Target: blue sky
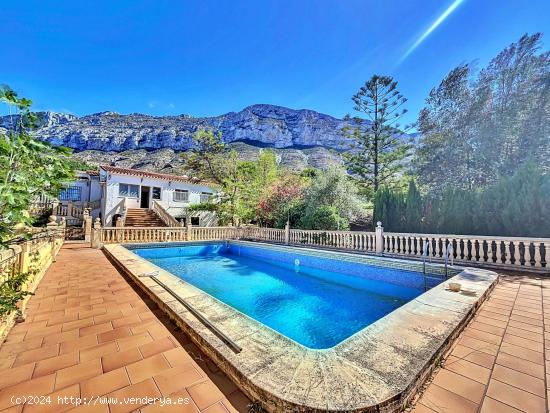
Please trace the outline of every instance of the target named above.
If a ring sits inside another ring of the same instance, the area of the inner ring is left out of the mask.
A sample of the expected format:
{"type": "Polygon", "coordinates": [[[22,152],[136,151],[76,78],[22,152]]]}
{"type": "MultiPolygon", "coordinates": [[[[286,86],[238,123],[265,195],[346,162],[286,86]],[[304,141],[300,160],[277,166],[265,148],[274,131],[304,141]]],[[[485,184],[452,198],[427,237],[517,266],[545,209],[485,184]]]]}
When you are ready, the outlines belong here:
{"type": "Polygon", "coordinates": [[[0,6],[2,50],[0,83],[9,85],[21,95],[32,99],[36,110],[65,111],[80,115],[109,110],[125,113],[139,112],[157,115],[186,113],[196,116],[215,115],[238,110],[255,103],[271,103],[298,109],[308,108],[339,117],[352,112],[351,97],[371,74],[390,74],[399,81],[399,88],[409,100],[409,121],[415,120],[427,94],[451,68],[461,63],[477,60],[481,66],[507,45],[525,33],[544,32],[546,49],[550,43],[550,2],[546,0],[463,0],[411,53],[406,53],[455,0],[335,1],[182,1],[178,0],[84,1],[20,1],[5,2],[0,6]]]}

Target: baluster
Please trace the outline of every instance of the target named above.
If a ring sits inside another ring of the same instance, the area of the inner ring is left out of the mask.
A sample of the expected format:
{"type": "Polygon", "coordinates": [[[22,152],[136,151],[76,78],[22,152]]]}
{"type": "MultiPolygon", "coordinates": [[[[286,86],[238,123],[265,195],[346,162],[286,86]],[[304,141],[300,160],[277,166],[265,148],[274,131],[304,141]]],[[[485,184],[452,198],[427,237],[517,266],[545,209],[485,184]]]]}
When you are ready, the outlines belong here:
{"type": "Polygon", "coordinates": [[[505,260],[505,264],[511,264],[511,257],[510,242],[508,241],[504,241],[504,250],[505,260]]]}
{"type": "Polygon", "coordinates": [[[483,242],[486,247],[486,255],[485,262],[493,263],[494,262],[493,258],[494,254],[493,245],[493,241],[491,240],[485,240],[483,242]]]}
{"type": "Polygon", "coordinates": [[[480,260],[481,254],[480,248],[481,249],[480,245],[480,241],[476,239],[474,239],[472,245],[473,249],[473,253],[475,254],[474,260],[477,262],[481,261],[480,260]]]}
{"type": "Polygon", "coordinates": [[[482,255],[483,253],[482,261],[487,262],[489,262],[489,257],[491,256],[492,252],[492,243],[489,242],[491,241],[485,240],[480,240],[480,246],[482,255]]]}
{"type": "Polygon", "coordinates": [[[541,251],[541,243],[537,242],[534,242],[534,266],[540,268],[542,267],[542,262],[541,251]]]}
{"type": "Polygon", "coordinates": [[[545,242],[541,244],[544,250],[544,266],[546,269],[550,268],[550,244],[549,242],[545,242]]]}
{"type": "Polygon", "coordinates": [[[457,251],[456,256],[457,260],[458,260],[462,259],[463,255],[463,243],[461,239],[457,239],[456,241],[457,251]]]}

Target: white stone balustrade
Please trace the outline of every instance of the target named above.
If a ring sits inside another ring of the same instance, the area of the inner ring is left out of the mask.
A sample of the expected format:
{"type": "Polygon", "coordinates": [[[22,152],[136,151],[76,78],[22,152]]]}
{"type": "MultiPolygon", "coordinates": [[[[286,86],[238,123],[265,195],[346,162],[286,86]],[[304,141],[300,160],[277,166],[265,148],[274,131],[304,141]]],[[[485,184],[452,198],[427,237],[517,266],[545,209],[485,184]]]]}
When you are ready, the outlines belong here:
{"type": "Polygon", "coordinates": [[[426,244],[428,245],[428,259],[433,260],[443,260],[446,247],[452,244],[452,260],[459,265],[475,264],[515,268],[544,270],[550,268],[550,238],[492,237],[488,236],[406,233],[384,232],[380,224],[374,232],[348,231],[323,231],[250,227],[195,227],[190,225],[186,227],[118,227],[93,228],[100,232],[99,240],[101,244],[111,243],[160,242],[197,240],[218,240],[237,239],[272,242],[284,244],[310,246],[379,254],[421,258],[426,244]]]}

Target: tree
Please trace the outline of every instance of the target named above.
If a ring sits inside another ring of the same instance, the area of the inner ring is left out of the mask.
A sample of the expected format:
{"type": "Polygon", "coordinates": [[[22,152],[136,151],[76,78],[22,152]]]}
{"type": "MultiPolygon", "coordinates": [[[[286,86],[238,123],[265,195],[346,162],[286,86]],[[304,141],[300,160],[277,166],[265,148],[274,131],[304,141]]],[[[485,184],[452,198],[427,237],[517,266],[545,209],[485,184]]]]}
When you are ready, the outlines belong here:
{"type": "Polygon", "coordinates": [[[468,65],[461,65],[450,72],[437,88],[432,89],[419,116],[418,128],[421,134],[420,142],[415,153],[415,163],[417,175],[420,182],[428,185],[430,190],[441,192],[452,182],[454,186],[464,189],[472,190],[478,186],[486,184],[487,178],[482,167],[484,160],[481,155],[474,152],[478,141],[478,136],[475,131],[475,126],[478,121],[479,113],[472,104],[472,92],[469,85],[469,80],[472,68],[468,65]]]}
{"type": "Polygon", "coordinates": [[[311,222],[311,217],[318,213],[318,208],[323,207],[329,207],[333,208],[343,220],[338,220],[335,222],[351,222],[360,217],[363,213],[363,208],[362,201],[358,194],[358,190],[356,185],[343,169],[336,167],[331,167],[327,171],[319,172],[312,180],[310,185],[307,189],[304,197],[305,209],[305,215],[304,222],[311,222]]]}
{"type": "Polygon", "coordinates": [[[240,160],[237,152],[228,148],[223,142],[221,133],[215,133],[211,130],[198,129],[193,136],[194,147],[188,153],[184,154],[187,166],[202,178],[213,182],[219,186],[219,193],[213,204],[207,204],[200,207],[209,210],[215,210],[218,214],[221,222],[229,222],[234,225],[251,222],[256,220],[257,207],[262,191],[271,184],[278,174],[276,160],[274,153],[268,150],[262,151],[257,161],[244,161],[240,160]]]}
{"type": "Polygon", "coordinates": [[[273,182],[262,192],[258,205],[258,217],[261,224],[281,228],[285,226],[287,219],[290,221],[291,226],[297,227],[303,215],[303,198],[307,182],[306,178],[293,174],[284,174],[279,177],[273,182]]]}
{"type": "Polygon", "coordinates": [[[409,185],[405,202],[405,220],[407,231],[414,232],[420,231],[422,218],[422,199],[420,194],[413,179],[409,183],[409,185]]]}
{"type": "Polygon", "coordinates": [[[542,174],[542,169],[532,161],[528,161],[511,176],[506,176],[480,194],[478,204],[479,204],[478,233],[514,236],[522,236],[547,237],[550,232],[550,181],[550,173],[542,174]]]}
{"type": "Polygon", "coordinates": [[[260,151],[259,158],[255,161],[249,161],[241,162],[240,166],[241,176],[243,183],[240,193],[241,204],[242,206],[240,217],[243,222],[249,222],[258,221],[258,206],[263,195],[277,178],[278,174],[278,169],[276,157],[273,151],[264,149],[260,151]]]}
{"type": "Polygon", "coordinates": [[[345,217],[341,216],[337,208],[333,206],[323,205],[312,210],[307,214],[303,218],[301,227],[304,229],[317,230],[349,230],[349,222],[345,217]]]}
{"type": "Polygon", "coordinates": [[[237,209],[237,194],[239,187],[239,177],[238,158],[236,153],[228,149],[224,143],[220,132],[216,133],[209,129],[204,129],[200,128],[193,134],[193,146],[188,153],[183,154],[183,157],[186,162],[186,166],[203,179],[208,180],[218,185],[219,189],[216,199],[213,204],[203,206],[210,209],[214,206],[221,222],[230,222],[234,225],[238,224],[237,209]]]}
{"type": "Polygon", "coordinates": [[[392,77],[374,75],[353,97],[354,109],[367,115],[367,120],[356,117],[346,119],[351,120],[351,125],[344,128],[344,132],[353,142],[350,152],[345,155],[346,165],[353,174],[357,175],[369,193],[374,193],[383,185],[391,185],[396,179],[404,168],[405,160],[409,154],[411,146],[405,137],[405,133],[409,128],[400,129],[399,121],[407,111],[401,107],[408,101],[397,91],[397,83],[392,77]]]}
{"type": "Polygon", "coordinates": [[[511,175],[530,159],[539,165],[543,172],[550,170],[550,57],[550,51],[541,52],[541,33],[525,35],[502,51],[484,68],[477,73],[470,64],[463,64],[452,70],[437,87],[432,90],[419,117],[418,127],[422,136],[415,154],[414,165],[419,182],[432,191],[441,193],[449,186],[469,191],[490,186],[502,177],[511,175]]]}
{"type": "Polygon", "coordinates": [[[61,189],[74,178],[74,163],[69,159],[70,151],[66,148],[55,148],[44,142],[34,139],[30,132],[36,121],[36,116],[30,111],[31,101],[25,98],[19,98],[16,92],[3,85],[0,89],[0,100],[8,105],[9,109],[17,112],[12,115],[13,123],[7,131],[0,130],[0,243],[8,238],[14,231],[14,227],[19,224],[31,225],[34,218],[27,213],[31,202],[42,196],[56,197],[61,189]]]}

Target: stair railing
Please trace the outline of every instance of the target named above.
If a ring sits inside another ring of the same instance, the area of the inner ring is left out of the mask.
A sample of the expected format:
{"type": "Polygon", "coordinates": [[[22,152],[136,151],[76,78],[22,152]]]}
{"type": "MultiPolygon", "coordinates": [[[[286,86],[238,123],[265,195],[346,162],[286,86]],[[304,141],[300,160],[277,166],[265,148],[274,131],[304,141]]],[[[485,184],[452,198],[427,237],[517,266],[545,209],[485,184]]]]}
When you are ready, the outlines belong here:
{"type": "Polygon", "coordinates": [[[126,203],[126,199],[124,196],[121,201],[119,205],[121,209],[121,217],[119,218],[120,222],[120,226],[124,227],[125,225],[128,209],[126,203]]]}
{"type": "Polygon", "coordinates": [[[159,203],[157,201],[153,200],[152,209],[155,214],[169,227],[177,227],[181,226],[179,222],[171,215],[167,212],[165,208],[159,203]]]}

